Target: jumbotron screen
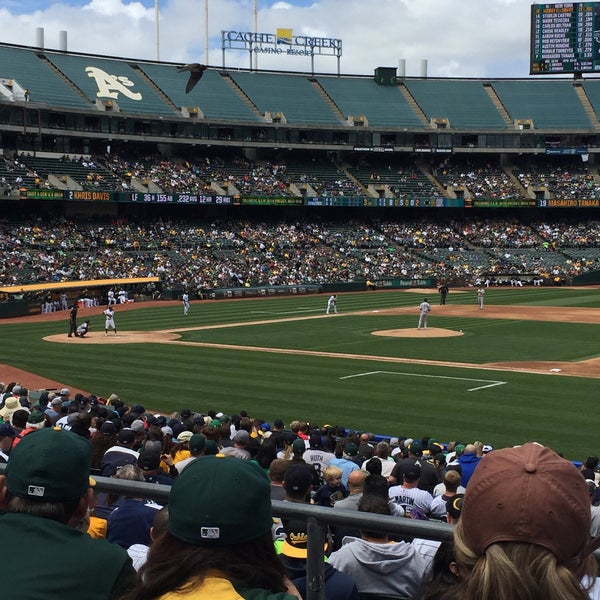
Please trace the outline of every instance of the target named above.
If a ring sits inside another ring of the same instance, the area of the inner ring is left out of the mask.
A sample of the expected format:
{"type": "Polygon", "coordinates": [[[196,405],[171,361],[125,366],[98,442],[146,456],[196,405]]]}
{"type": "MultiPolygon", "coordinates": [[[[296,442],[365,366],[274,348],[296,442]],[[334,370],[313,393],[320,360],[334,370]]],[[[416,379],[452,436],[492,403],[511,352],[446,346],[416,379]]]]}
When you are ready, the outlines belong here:
{"type": "Polygon", "coordinates": [[[561,74],[595,72],[600,72],[600,2],[580,2],[578,3],[534,4],[531,8],[531,47],[530,74],[561,74]]]}

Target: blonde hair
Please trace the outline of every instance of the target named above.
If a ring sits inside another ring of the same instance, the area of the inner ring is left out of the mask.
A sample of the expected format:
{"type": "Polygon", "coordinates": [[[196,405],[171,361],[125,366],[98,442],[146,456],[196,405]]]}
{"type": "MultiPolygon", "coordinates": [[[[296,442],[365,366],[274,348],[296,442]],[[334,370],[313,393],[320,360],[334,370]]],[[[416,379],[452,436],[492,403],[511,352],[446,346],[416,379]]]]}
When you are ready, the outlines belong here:
{"type": "Polygon", "coordinates": [[[337,477],[341,477],[343,475],[343,471],[339,467],[333,466],[328,466],[323,469],[322,474],[323,479],[328,483],[337,477]]]}
{"type": "Polygon", "coordinates": [[[454,533],[454,540],[456,557],[463,580],[456,597],[461,600],[589,600],[588,592],[580,584],[585,573],[593,579],[597,570],[593,555],[577,559],[568,564],[558,564],[556,558],[551,551],[537,544],[518,542],[499,542],[491,544],[480,556],[470,549],[464,536],[462,523],[459,521],[454,533]]]}

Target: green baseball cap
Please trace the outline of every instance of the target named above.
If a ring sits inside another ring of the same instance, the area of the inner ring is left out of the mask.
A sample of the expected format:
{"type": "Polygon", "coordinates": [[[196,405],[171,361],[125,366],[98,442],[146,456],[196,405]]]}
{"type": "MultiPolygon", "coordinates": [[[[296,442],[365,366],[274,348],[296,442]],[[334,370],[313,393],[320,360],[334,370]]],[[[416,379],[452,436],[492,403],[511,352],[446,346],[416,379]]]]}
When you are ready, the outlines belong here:
{"type": "Polygon", "coordinates": [[[80,498],[90,486],[90,472],[92,461],[92,448],[90,442],[75,433],[59,428],[42,428],[27,435],[12,449],[6,468],[6,485],[9,492],[19,497],[49,502],[60,502],[80,498]]]}
{"type": "Polygon", "coordinates": [[[267,476],[257,463],[236,458],[210,455],[199,457],[187,465],[172,485],[169,501],[169,519],[168,530],[175,537],[188,543],[200,546],[227,546],[252,540],[260,537],[271,530],[272,522],[270,484],[267,476]]]}

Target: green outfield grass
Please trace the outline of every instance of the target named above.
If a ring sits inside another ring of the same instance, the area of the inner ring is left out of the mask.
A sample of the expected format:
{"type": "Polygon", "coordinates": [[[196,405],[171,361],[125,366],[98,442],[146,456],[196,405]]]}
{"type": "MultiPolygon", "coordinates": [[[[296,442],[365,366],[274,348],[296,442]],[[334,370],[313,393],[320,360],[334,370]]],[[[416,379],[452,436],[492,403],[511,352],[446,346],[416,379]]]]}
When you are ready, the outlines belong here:
{"type": "MultiPolygon", "coordinates": [[[[67,320],[38,323],[0,322],[1,362],[104,396],[116,391],[128,403],[140,403],[150,410],[169,412],[188,407],[201,412],[213,408],[231,414],[243,409],[265,420],[302,418],[318,424],[327,423],[394,436],[432,436],[442,441],[479,439],[498,447],[533,440],[543,442],[575,461],[600,452],[596,440],[594,411],[600,387],[599,379],[384,361],[394,357],[479,364],[512,361],[575,361],[600,356],[600,325],[481,318],[475,308],[472,318],[439,316],[437,293],[430,298],[433,308],[429,326],[464,331],[461,337],[415,339],[372,336],[374,330],[415,327],[422,295],[404,291],[343,294],[338,299],[339,315],[324,318],[326,295],[234,301],[193,302],[189,317],[184,317],[180,304],[117,312],[118,329],[139,331],[185,329],[179,332],[182,341],[245,346],[247,350],[171,344],[66,344],[43,341],[44,336],[67,332],[67,320]],[[263,351],[264,348],[355,355],[351,358],[263,351]],[[390,316],[377,314],[380,309],[414,306],[414,314],[390,316]],[[215,329],[194,329],[212,325],[226,325],[215,329]],[[362,316],[347,313],[370,311],[362,316]],[[273,323],[249,324],[265,320],[273,323]]],[[[489,289],[485,304],[555,307],[557,316],[564,307],[600,308],[600,290],[551,288],[489,289]]],[[[475,305],[475,291],[450,291],[447,304],[475,305]]],[[[103,316],[92,316],[92,331],[103,330],[103,316]]]]}

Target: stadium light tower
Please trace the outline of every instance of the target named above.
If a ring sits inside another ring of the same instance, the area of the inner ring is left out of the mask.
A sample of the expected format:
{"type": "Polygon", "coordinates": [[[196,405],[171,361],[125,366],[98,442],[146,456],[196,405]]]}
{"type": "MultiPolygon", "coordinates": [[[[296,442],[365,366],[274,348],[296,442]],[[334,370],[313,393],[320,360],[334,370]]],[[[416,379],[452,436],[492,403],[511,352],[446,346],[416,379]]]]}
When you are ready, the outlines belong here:
{"type": "Polygon", "coordinates": [[[156,33],[155,31],[156,39],[156,60],[158,61],[160,60],[159,39],[159,0],[155,0],[155,23],[156,33]]]}
{"type": "MultiPolygon", "coordinates": [[[[256,35],[258,32],[258,10],[257,3],[258,5],[258,0],[254,0],[254,34],[256,35]]],[[[256,51],[254,54],[254,70],[258,70],[258,54],[256,51]]]]}
{"type": "Polygon", "coordinates": [[[208,0],[205,0],[205,64],[208,65],[209,63],[209,37],[208,14],[208,0]]]}

